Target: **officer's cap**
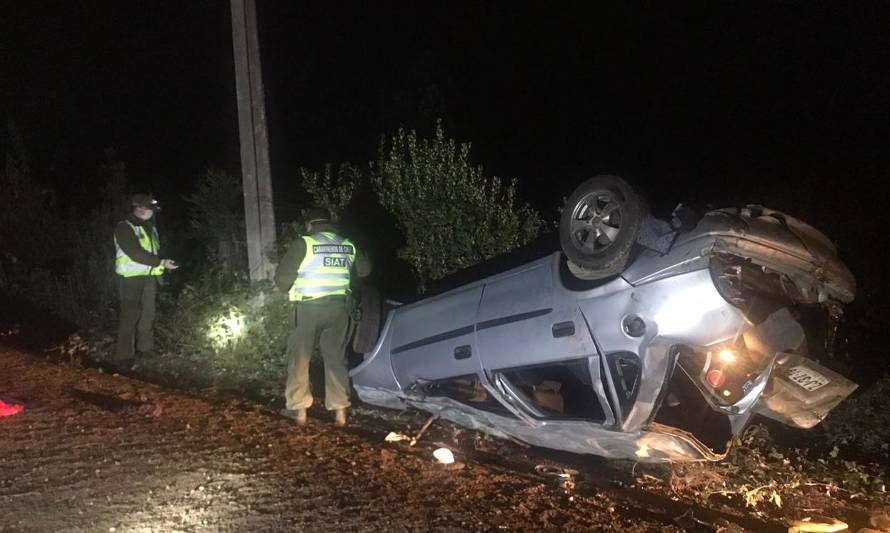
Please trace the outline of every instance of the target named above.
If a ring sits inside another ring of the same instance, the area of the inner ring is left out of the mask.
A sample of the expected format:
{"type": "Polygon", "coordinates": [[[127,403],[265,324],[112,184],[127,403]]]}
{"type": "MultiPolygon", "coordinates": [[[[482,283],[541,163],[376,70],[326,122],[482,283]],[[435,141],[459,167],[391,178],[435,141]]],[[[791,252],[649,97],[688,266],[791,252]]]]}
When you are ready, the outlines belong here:
{"type": "Polygon", "coordinates": [[[306,214],[306,221],[311,224],[318,222],[327,222],[331,221],[331,215],[330,211],[326,208],[322,207],[317,207],[309,210],[306,214]]]}
{"type": "Polygon", "coordinates": [[[160,212],[161,208],[157,201],[152,194],[139,193],[132,196],[131,203],[132,207],[141,207],[152,210],[160,212]]]}

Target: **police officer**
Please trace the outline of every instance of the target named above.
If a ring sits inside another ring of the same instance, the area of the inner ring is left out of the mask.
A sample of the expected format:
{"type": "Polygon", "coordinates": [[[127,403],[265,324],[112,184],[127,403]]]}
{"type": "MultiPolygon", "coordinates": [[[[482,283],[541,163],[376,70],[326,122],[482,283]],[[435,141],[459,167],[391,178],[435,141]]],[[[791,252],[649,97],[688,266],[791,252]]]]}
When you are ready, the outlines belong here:
{"type": "Polygon", "coordinates": [[[115,270],[118,276],[120,300],[119,327],[115,358],[117,364],[128,367],[135,358],[134,349],[142,356],[152,356],[154,347],[153,324],[155,313],[155,299],[159,277],[167,270],[179,268],[173,260],[161,258],[159,236],[153,220],[154,213],[160,210],[158,203],[151,194],[135,194],[131,200],[132,211],[125,220],[119,222],[115,228],[114,237],[116,251],[115,270]]]}
{"type": "Polygon", "coordinates": [[[306,234],[292,243],[277,268],[275,276],[276,285],[287,294],[293,304],[293,327],[287,341],[287,359],[288,367],[285,391],[286,408],[281,412],[301,425],[306,424],[307,410],[313,403],[309,380],[309,363],[317,343],[323,359],[325,371],[325,407],[335,412],[335,423],[339,426],[346,425],[346,408],[350,405],[348,377],[345,352],[350,319],[347,300],[352,272],[362,278],[370,274],[371,264],[365,255],[357,252],[352,242],[338,234],[327,209],[315,208],[308,212],[306,234]]]}

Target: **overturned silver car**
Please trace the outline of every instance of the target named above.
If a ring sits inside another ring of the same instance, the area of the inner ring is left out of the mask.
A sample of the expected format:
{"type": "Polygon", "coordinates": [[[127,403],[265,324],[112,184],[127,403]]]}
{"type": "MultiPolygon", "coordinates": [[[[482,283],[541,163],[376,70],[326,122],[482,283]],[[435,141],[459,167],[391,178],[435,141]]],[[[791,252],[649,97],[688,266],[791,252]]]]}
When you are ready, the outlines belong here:
{"type": "Polygon", "coordinates": [[[710,211],[695,219],[659,221],[645,215],[645,205],[625,181],[613,176],[597,176],[578,187],[566,204],[560,226],[561,250],[411,304],[391,306],[376,341],[350,376],[359,397],[367,403],[394,408],[413,406],[474,429],[544,447],[643,461],[717,460],[725,455],[729,441],[758,413],[800,428],[811,428],[857,387],[850,381],[806,356],[831,343],[832,325],[855,292],[855,280],[837,256],[834,244],[814,228],[788,215],[757,206],[710,211]]]}

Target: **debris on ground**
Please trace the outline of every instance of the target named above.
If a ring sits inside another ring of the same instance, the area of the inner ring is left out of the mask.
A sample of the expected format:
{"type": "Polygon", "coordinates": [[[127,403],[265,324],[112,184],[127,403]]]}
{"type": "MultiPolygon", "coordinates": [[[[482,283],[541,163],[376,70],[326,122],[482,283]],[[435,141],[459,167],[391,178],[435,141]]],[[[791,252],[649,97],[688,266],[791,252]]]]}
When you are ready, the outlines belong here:
{"type": "Polygon", "coordinates": [[[579,471],[569,468],[567,468],[550,465],[540,464],[535,467],[536,472],[542,475],[554,476],[559,478],[570,479],[578,475],[579,471]]]}
{"type": "Polygon", "coordinates": [[[393,432],[389,432],[384,439],[385,442],[392,443],[409,440],[412,438],[402,433],[393,432]]]}
{"type": "Polygon", "coordinates": [[[105,410],[118,413],[156,417],[162,416],[163,412],[163,408],[161,404],[135,399],[128,399],[91,392],[80,390],[75,390],[71,393],[80,400],[98,407],[105,410]]]}
{"type": "Polygon", "coordinates": [[[792,520],[788,529],[788,533],[833,533],[837,532],[848,531],[848,526],[846,523],[834,518],[818,517],[808,517],[801,520],[792,520]]]}
{"type": "Polygon", "coordinates": [[[699,526],[709,527],[711,525],[707,522],[696,518],[692,509],[688,509],[681,515],[674,517],[674,522],[685,529],[694,530],[699,526]]]}
{"type": "Polygon", "coordinates": [[[539,474],[556,478],[558,487],[566,494],[570,494],[575,490],[576,486],[575,478],[579,475],[579,471],[569,468],[543,464],[540,464],[535,466],[535,471],[539,474]]]}
{"type": "Polygon", "coordinates": [[[438,417],[438,415],[432,415],[422,427],[418,433],[415,437],[411,439],[409,446],[414,447],[421,437],[431,425],[438,417]]]}
{"type": "Polygon", "coordinates": [[[455,459],[453,453],[450,449],[446,448],[438,448],[433,452],[433,456],[441,463],[447,465],[454,463],[455,459]]]}

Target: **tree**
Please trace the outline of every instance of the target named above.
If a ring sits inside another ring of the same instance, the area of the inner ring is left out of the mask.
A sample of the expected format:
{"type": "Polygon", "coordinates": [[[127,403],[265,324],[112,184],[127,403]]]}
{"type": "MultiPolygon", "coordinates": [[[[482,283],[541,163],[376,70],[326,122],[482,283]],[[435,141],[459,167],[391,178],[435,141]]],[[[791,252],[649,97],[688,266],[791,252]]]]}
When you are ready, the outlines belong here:
{"type": "Polygon", "coordinates": [[[326,164],[322,173],[301,168],[301,172],[303,179],[303,188],[312,198],[315,206],[328,208],[335,220],[344,212],[352,200],[364,177],[362,171],[356,166],[344,161],[339,165],[336,174],[332,174],[332,164],[326,164]]]}
{"type": "Polygon", "coordinates": [[[198,183],[197,190],[187,198],[190,208],[189,213],[193,234],[207,246],[209,254],[218,258],[229,272],[246,270],[246,255],[244,209],[242,194],[242,185],[239,178],[220,170],[208,169],[198,183]]]}
{"type": "Polygon", "coordinates": [[[399,250],[399,256],[410,264],[416,275],[422,292],[428,282],[528,243],[539,234],[542,224],[540,215],[518,198],[515,180],[505,181],[497,177],[484,175],[482,166],[470,163],[470,145],[447,138],[440,123],[431,138],[420,138],[415,131],[406,132],[402,129],[381,143],[378,163],[372,178],[381,204],[394,216],[406,239],[406,245],[399,250]]]}

